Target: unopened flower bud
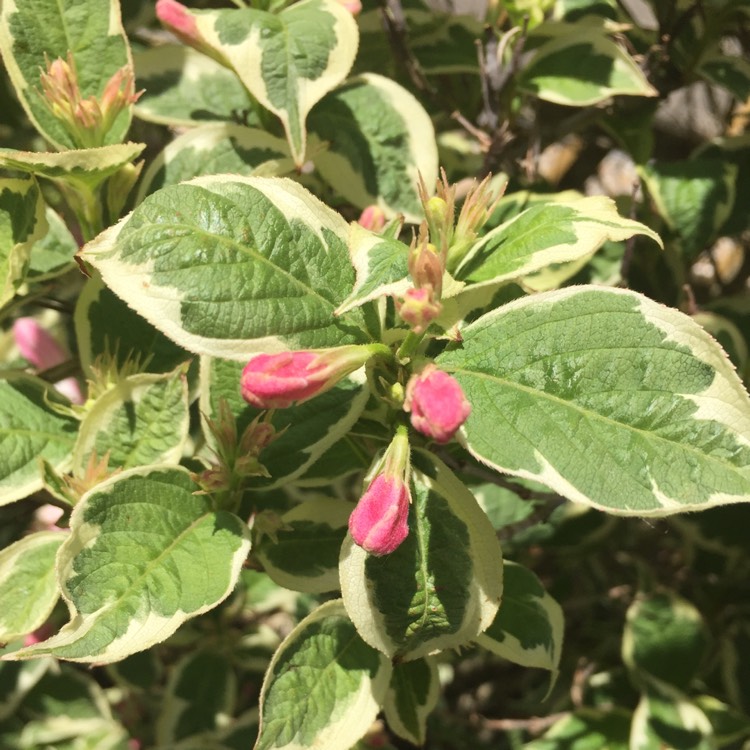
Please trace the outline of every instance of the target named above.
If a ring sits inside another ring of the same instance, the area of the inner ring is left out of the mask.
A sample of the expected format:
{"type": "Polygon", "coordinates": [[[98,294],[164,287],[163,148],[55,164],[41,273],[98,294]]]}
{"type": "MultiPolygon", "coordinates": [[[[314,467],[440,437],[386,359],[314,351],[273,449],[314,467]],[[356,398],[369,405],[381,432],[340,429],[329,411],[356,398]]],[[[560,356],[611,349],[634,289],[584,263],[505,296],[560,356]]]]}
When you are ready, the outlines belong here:
{"type": "Polygon", "coordinates": [[[416,430],[440,443],[448,443],[470,415],[471,407],[458,382],[450,375],[440,370],[431,363],[419,374],[411,378],[407,385],[404,410],[411,413],[411,423],[416,430]]]}
{"type": "Polygon", "coordinates": [[[442,289],[442,281],[444,270],[444,262],[435,245],[425,241],[419,241],[410,250],[408,261],[408,270],[416,288],[431,287],[436,299],[440,297],[442,289]]]}
{"type": "Polygon", "coordinates": [[[359,501],[349,520],[349,531],[355,543],[371,554],[379,556],[393,552],[408,537],[408,515],[411,498],[409,487],[410,464],[408,439],[405,433],[396,435],[386,452],[382,462],[382,468],[377,472],[359,501]]]}
{"type": "Polygon", "coordinates": [[[175,0],[157,0],[156,7],[156,14],[161,23],[167,28],[185,44],[211,57],[221,64],[229,67],[228,62],[222,53],[217,49],[209,44],[200,31],[195,17],[188,8],[175,0]]]}
{"type": "Polygon", "coordinates": [[[431,286],[418,289],[413,288],[406,291],[401,300],[396,300],[396,307],[400,316],[416,334],[421,334],[440,313],[442,308],[440,302],[436,301],[431,286]]]}
{"type": "Polygon", "coordinates": [[[253,357],[244,368],[241,379],[241,389],[243,398],[255,407],[263,409],[282,408],[306,401],[332,388],[343,378],[361,367],[380,350],[387,348],[381,345],[363,346],[352,345],[332,349],[284,352],[276,354],[263,354],[253,357]]]}
{"type": "Polygon", "coordinates": [[[364,228],[376,233],[381,231],[385,225],[385,214],[379,206],[375,205],[370,205],[363,210],[357,222],[364,228]]]}

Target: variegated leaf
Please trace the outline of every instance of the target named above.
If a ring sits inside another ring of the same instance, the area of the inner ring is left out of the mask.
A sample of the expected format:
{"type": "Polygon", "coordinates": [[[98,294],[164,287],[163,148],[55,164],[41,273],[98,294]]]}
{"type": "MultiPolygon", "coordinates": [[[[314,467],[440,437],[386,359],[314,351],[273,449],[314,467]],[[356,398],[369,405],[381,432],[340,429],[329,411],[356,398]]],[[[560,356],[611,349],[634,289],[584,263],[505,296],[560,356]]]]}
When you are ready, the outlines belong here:
{"type": "Polygon", "coordinates": [[[424,216],[416,187],[420,174],[429,190],[434,187],[438,174],[438,157],[434,129],[429,115],[411,93],[390,79],[374,74],[364,74],[349,81],[326,96],[309,115],[309,131],[317,137],[315,149],[311,145],[310,152],[316,167],[327,182],[348,201],[361,208],[374,204],[380,206],[389,217],[402,213],[408,222],[419,223],[424,216]]]}
{"type": "Polygon", "coordinates": [[[0,615],[0,642],[12,641],[39,628],[50,614],[59,596],[54,564],[56,554],[66,535],[58,531],[36,532],[25,537],[0,551],[0,601],[4,602],[0,615]]]}
{"type": "Polygon", "coordinates": [[[189,351],[245,362],[252,354],[290,349],[317,348],[364,342],[370,339],[362,313],[357,310],[335,319],[333,313],[352,288],[354,276],[345,244],[348,227],[345,220],[296,183],[286,179],[223,175],[203,177],[164,189],[147,198],[134,212],[84,247],[82,256],[100,271],[107,286],[150,323],[189,351]]]}
{"type": "Polygon", "coordinates": [[[78,244],[65,223],[58,213],[47,206],[45,210],[45,215],[49,229],[45,235],[32,245],[26,277],[28,281],[36,282],[58,277],[75,267],[74,255],[78,250],[78,244]]]}
{"type": "Polygon", "coordinates": [[[197,34],[225,60],[227,65],[235,71],[250,93],[265,107],[279,117],[284,127],[293,157],[297,165],[304,163],[306,147],[305,120],[313,105],[345,79],[352,65],[358,48],[358,30],[350,12],[333,0],[302,0],[276,14],[250,8],[199,12],[194,13],[197,34]]]}
{"type": "Polygon", "coordinates": [[[351,622],[341,601],[335,599],[320,606],[301,622],[287,637],[276,652],[266,673],[260,698],[261,720],[259,736],[254,750],[299,750],[317,748],[329,750],[347,750],[366,733],[377,714],[387,690],[392,668],[388,660],[364,642],[351,622]]]}
{"type": "Polygon", "coordinates": [[[294,166],[286,142],[261,130],[228,123],[211,123],[191,129],[171,141],[149,166],[140,184],[136,204],[140,203],[145,196],[165,186],[179,183],[201,175],[225,173],[248,175],[279,176],[293,172],[294,166]]]}
{"type": "Polygon", "coordinates": [[[437,664],[434,658],[427,658],[394,664],[390,685],[383,707],[385,717],[391,730],[414,745],[424,746],[427,733],[426,719],[436,706],[441,692],[437,664]]]}
{"type": "Polygon", "coordinates": [[[630,711],[617,708],[610,710],[604,710],[587,707],[582,707],[560,719],[541,737],[523,745],[523,750],[589,750],[631,750],[629,743],[631,716],[630,711]]]}
{"type": "MultiPolygon", "coordinates": [[[[40,72],[46,70],[48,63],[58,58],[67,59],[68,53],[72,53],[82,98],[101,97],[109,79],[121,68],[132,63],[128,41],[122,26],[119,0],[5,0],[0,7],[0,52],[21,104],[40,133],[59,150],[74,149],[79,146],[45,103],[40,82],[40,72]]],[[[117,144],[123,141],[130,125],[132,106],[125,106],[115,119],[106,135],[103,145],[117,144]]]]}
{"type": "Polygon", "coordinates": [[[347,537],[341,550],[340,579],[344,603],[362,638],[391,658],[410,660],[469,643],[491,624],[497,612],[502,592],[502,556],[494,529],[468,489],[434,456],[419,453],[413,455],[409,536],[395,551],[382,557],[371,556],[347,537]]]}
{"type": "Polygon", "coordinates": [[[712,338],[688,317],[629,291],[588,287],[575,287],[519,299],[486,315],[462,330],[462,347],[439,356],[436,363],[456,377],[474,408],[463,429],[466,446],[476,457],[501,471],[540,481],[569,498],[620,515],[661,515],[750,499],[750,399],[723,352],[712,338]]]}
{"type": "Polygon", "coordinates": [[[16,178],[0,178],[0,308],[12,299],[25,276],[33,245],[47,233],[48,225],[45,215],[44,201],[36,181],[33,177],[25,176],[16,178]]]}
{"type": "Polygon", "coordinates": [[[213,511],[206,496],[193,494],[197,488],[186,470],[174,467],[153,467],[133,469],[111,477],[84,495],[70,517],[71,534],[60,549],[57,561],[59,582],[70,613],[70,622],[49,639],[11,654],[5,658],[24,659],[48,654],[74,661],[104,663],[115,661],[167,639],[185,620],[214,608],[232,591],[250,547],[248,530],[241,520],[227,511],[213,511]]]}

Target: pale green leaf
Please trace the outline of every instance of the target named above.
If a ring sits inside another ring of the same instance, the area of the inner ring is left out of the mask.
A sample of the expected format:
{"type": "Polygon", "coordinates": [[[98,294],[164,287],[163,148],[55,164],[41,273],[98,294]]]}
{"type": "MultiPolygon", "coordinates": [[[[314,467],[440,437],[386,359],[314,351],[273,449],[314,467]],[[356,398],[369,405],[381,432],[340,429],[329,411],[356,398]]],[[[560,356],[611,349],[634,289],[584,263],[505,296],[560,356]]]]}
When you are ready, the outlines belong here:
{"type": "Polygon", "coordinates": [[[0,379],[0,506],[28,496],[42,487],[39,458],[46,459],[56,470],[65,470],[70,462],[70,456],[78,425],[77,419],[57,413],[51,405],[67,403],[52,387],[38,379],[19,373],[5,372],[0,379]]]}
{"type": "Polygon", "coordinates": [[[128,142],[123,144],[110,145],[82,150],[63,151],[59,153],[46,153],[18,151],[12,149],[0,148],[0,167],[19,171],[69,183],[88,191],[93,190],[123,166],[135,160],[145,148],[145,144],[128,142]]]}
{"type": "Polygon", "coordinates": [[[341,550],[340,579],[344,603],[362,638],[390,657],[409,660],[469,643],[490,625],[497,612],[502,592],[502,561],[500,547],[491,524],[467,488],[434,455],[413,454],[409,536],[393,553],[381,557],[371,556],[347,537],[341,550]]]}
{"type": "Polygon", "coordinates": [[[415,745],[421,746],[425,744],[427,731],[426,722],[428,716],[436,706],[441,692],[437,665],[434,659],[428,658],[394,664],[389,688],[383,708],[388,727],[399,736],[415,745]]]}
{"type": "MultiPolygon", "coordinates": [[[[0,52],[21,104],[41,134],[59,150],[77,147],[74,140],[45,104],[40,83],[40,72],[47,69],[47,63],[59,58],[67,59],[68,52],[72,51],[82,98],[101,97],[107,82],[120,68],[131,63],[130,50],[121,21],[119,0],[4,0],[0,9],[0,52]]],[[[130,125],[132,106],[126,106],[116,118],[106,136],[104,146],[122,142],[130,125]]]]}
{"type": "Polygon", "coordinates": [[[74,474],[83,474],[93,452],[100,459],[109,452],[109,470],[156,464],[178,463],[182,457],[184,444],[188,437],[189,418],[187,384],[184,366],[171,373],[161,374],[142,373],[123,378],[97,398],[87,411],[81,423],[73,453],[72,468],[74,474]]]}
{"type": "Polygon", "coordinates": [[[0,178],[0,308],[13,298],[26,273],[33,245],[45,235],[48,229],[43,198],[36,181],[33,177],[24,176],[19,178],[0,178]]]}
{"type": "Polygon", "coordinates": [[[59,581],[70,613],[70,622],[48,640],[14,653],[5,658],[29,658],[49,654],[73,661],[106,663],[118,660],[167,639],[185,620],[212,609],[232,591],[250,547],[247,526],[237,517],[225,511],[212,511],[207,496],[194,494],[197,488],[185,469],[169,467],[149,467],[125,471],[96,486],[82,497],[70,518],[71,533],[58,554],[57,564],[59,581]]]}
{"type": "Polygon", "coordinates": [[[283,525],[274,536],[265,535],[254,545],[254,554],[261,562],[266,573],[278,584],[294,590],[310,593],[322,593],[337,590],[339,586],[338,561],[342,544],[346,534],[349,516],[354,507],[351,503],[333,498],[318,497],[303,502],[281,515],[280,520],[283,525]]]}
{"type": "Polygon", "coordinates": [[[564,630],[563,612],[559,605],[545,590],[538,578],[531,571],[516,563],[504,561],[504,588],[502,605],[490,627],[476,639],[478,644],[493,653],[523,666],[547,669],[556,674],[559,666],[564,630]]]}
{"type": "Polygon", "coordinates": [[[337,319],[332,314],[353,287],[354,276],[345,242],[348,229],[346,221],[296,183],[286,179],[225,175],[203,177],[164,189],[145,199],[134,212],[84,247],[81,254],[100,271],[107,286],[157,328],[189,351],[245,362],[252,354],[288,349],[319,348],[369,340],[361,313],[354,311],[337,319]]]}
{"type": "Polygon", "coordinates": [[[523,750],[629,750],[630,712],[623,709],[601,710],[583,707],[560,719],[540,738],[523,745],[523,750]]]}
{"type": "Polygon", "coordinates": [[[210,121],[243,121],[246,125],[256,121],[252,114],[252,98],[235,73],[209,57],[191,48],[180,45],[162,45],[134,54],[137,83],[136,88],[145,92],[135,105],[135,114],[138,118],[152,122],[174,126],[192,126],[210,121]]]}
{"type": "Polygon", "coordinates": [[[179,183],[201,175],[225,173],[248,175],[279,176],[292,172],[294,167],[286,142],[261,130],[228,123],[211,123],[191,129],[171,141],[151,163],[146,171],[140,184],[136,204],[140,203],[145,196],[165,186],[179,183]]]}
{"type": "Polygon", "coordinates": [[[722,350],[710,336],[688,317],[629,291],[588,287],[571,288],[520,299],[484,316],[462,330],[463,345],[436,358],[439,366],[456,376],[473,408],[463,429],[466,445],[476,457],[499,470],[539,481],[570,499],[621,515],[661,515],[750,499],[750,399],[722,350]]]}
{"type": "Polygon", "coordinates": [[[342,601],[336,600],[323,604],[300,623],[287,637],[276,652],[266,674],[261,693],[261,726],[255,750],[318,748],[329,750],[347,750],[366,733],[377,714],[387,689],[391,673],[391,664],[386,658],[364,642],[347,616],[342,601]]]}
{"type": "Polygon", "coordinates": [[[643,96],[648,97],[657,95],[657,91],[653,88],[631,56],[621,47],[606,36],[602,29],[587,24],[559,25],[561,30],[536,48],[532,61],[522,69],[517,81],[518,88],[544,100],[559,104],[582,107],[597,104],[615,95],[643,96]]]}
{"type": "Polygon", "coordinates": [[[695,705],[704,713],[711,723],[713,736],[719,746],[732,743],[750,736],[750,718],[745,714],[709,695],[702,695],[695,699],[695,705]]]}
{"type": "Polygon", "coordinates": [[[315,166],[326,181],[347,200],[362,209],[372,204],[380,206],[388,216],[403,214],[408,222],[419,223],[424,216],[417,190],[420,174],[429,190],[433,190],[438,175],[438,157],[434,129],[429,115],[411,93],[390,79],[374,74],[365,74],[347,82],[326,96],[309,115],[309,130],[317,139],[315,148],[310,149],[315,166]]]}
{"type": "Polygon", "coordinates": [[[39,628],[48,617],[59,596],[54,565],[57,550],[67,536],[63,533],[50,531],[31,534],[0,551],[0,601],[5,602],[0,614],[0,642],[12,641],[39,628]]]}
{"type": "Polygon", "coordinates": [[[299,166],[304,162],[306,146],[305,118],[315,103],[344,80],[352,65],[358,48],[358,29],[350,12],[333,0],[301,0],[276,14],[249,8],[198,12],[194,14],[197,32],[226,62],[237,74],[250,93],[265,107],[279,117],[284,127],[294,160],[299,166]]]}

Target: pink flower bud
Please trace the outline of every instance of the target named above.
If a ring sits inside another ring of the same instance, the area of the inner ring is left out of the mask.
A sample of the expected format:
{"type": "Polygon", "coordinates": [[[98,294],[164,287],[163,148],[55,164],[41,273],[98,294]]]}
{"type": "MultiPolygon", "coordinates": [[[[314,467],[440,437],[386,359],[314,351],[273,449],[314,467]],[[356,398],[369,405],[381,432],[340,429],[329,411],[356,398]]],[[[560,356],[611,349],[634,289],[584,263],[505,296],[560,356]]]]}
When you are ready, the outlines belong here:
{"type": "Polygon", "coordinates": [[[410,498],[408,487],[401,480],[388,478],[380,473],[371,483],[349,518],[349,530],[355,543],[374,555],[380,556],[391,553],[404,541],[408,534],[408,513],[410,498]]]}
{"type": "Polygon", "coordinates": [[[407,386],[404,410],[411,413],[411,423],[416,430],[440,443],[448,442],[467,419],[472,407],[465,397],[459,383],[451,376],[430,364],[420,374],[412,377],[407,386]]]}
{"type": "MultiPolygon", "coordinates": [[[[64,362],[69,356],[58,342],[33,318],[27,317],[17,319],[13,326],[13,334],[16,345],[22,357],[39,370],[46,370],[64,362]]],[[[70,377],[57,382],[55,388],[69,398],[72,403],[82,404],[84,400],[77,378],[70,377]]]]}
{"type": "Polygon", "coordinates": [[[404,541],[408,534],[408,514],[411,498],[409,489],[410,463],[410,449],[406,430],[402,427],[394,438],[381,461],[380,468],[359,501],[349,520],[349,531],[355,543],[370,553],[377,556],[391,553],[404,541]]]}
{"type": "Polygon", "coordinates": [[[382,209],[375,205],[370,205],[363,210],[357,222],[364,228],[374,232],[380,232],[385,225],[385,215],[382,209]]]}
{"type": "Polygon", "coordinates": [[[400,316],[411,328],[417,334],[424,332],[429,325],[441,313],[442,305],[434,299],[433,288],[429,286],[418,289],[412,288],[406,291],[401,300],[396,300],[396,307],[400,316]]]}
{"type": "Polygon", "coordinates": [[[366,363],[375,353],[374,347],[354,345],[325,350],[298,351],[258,355],[252,358],[244,368],[241,379],[242,397],[252,405],[260,409],[283,408],[308,400],[334,387],[340,380],[366,363]]]}
{"type": "Polygon", "coordinates": [[[180,39],[185,44],[211,57],[221,64],[231,68],[221,51],[210,45],[200,32],[195,17],[188,8],[175,0],[157,0],[156,7],[156,14],[161,23],[180,39]]]}

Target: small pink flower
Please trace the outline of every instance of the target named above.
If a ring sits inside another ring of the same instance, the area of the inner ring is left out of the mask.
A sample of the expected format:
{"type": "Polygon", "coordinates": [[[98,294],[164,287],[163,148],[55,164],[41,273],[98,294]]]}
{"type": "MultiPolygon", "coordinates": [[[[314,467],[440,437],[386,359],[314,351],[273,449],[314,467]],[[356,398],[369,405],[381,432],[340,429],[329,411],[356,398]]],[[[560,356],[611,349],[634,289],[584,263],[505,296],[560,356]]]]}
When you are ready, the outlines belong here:
{"type": "Polygon", "coordinates": [[[411,414],[411,423],[416,430],[440,443],[448,443],[467,419],[471,411],[471,405],[465,397],[459,383],[451,376],[430,364],[420,374],[412,377],[407,385],[404,409],[411,414]]]}
{"type": "Polygon", "coordinates": [[[440,314],[442,307],[441,302],[435,301],[431,286],[417,288],[411,288],[406,291],[401,299],[396,299],[396,307],[400,316],[411,328],[417,334],[424,332],[433,320],[440,314]]]}
{"type": "Polygon", "coordinates": [[[354,345],[325,350],[299,351],[257,355],[252,358],[244,368],[241,379],[242,397],[252,405],[260,409],[283,408],[308,400],[332,388],[343,378],[365,364],[380,346],[358,346],[354,345]]]}
{"type": "Polygon", "coordinates": [[[410,469],[410,449],[406,427],[400,427],[382,459],[378,470],[349,518],[349,531],[355,543],[373,555],[380,556],[393,552],[408,536],[408,515],[411,498],[409,489],[410,469]]]}
{"type": "Polygon", "coordinates": [[[359,501],[349,520],[349,530],[355,543],[374,555],[380,556],[391,553],[404,541],[408,534],[408,515],[410,496],[408,488],[404,482],[379,474],[371,483],[359,501]]]}
{"type": "MultiPolygon", "coordinates": [[[[46,370],[64,362],[69,356],[63,348],[34,318],[27,317],[17,319],[13,326],[13,334],[15,342],[22,357],[39,370],[46,370]]],[[[55,388],[69,398],[72,403],[82,404],[84,400],[77,378],[69,377],[55,383],[55,388]]]]}

